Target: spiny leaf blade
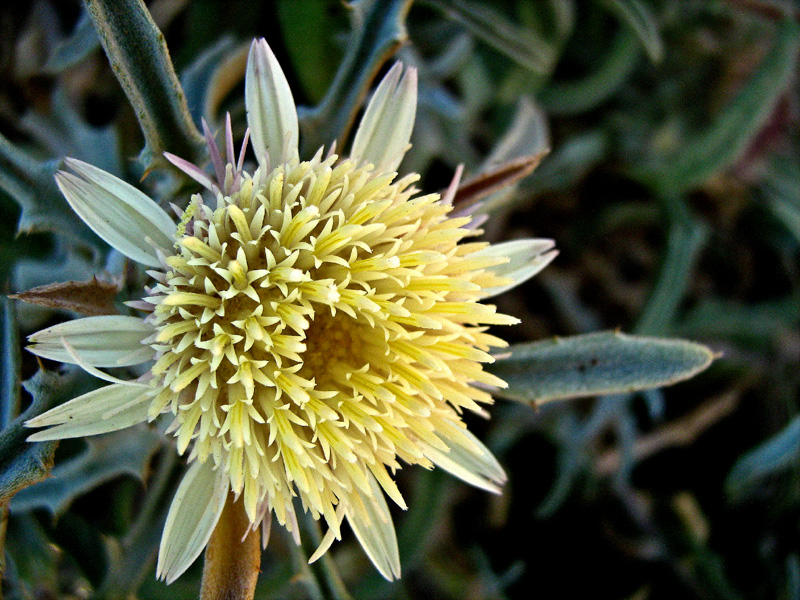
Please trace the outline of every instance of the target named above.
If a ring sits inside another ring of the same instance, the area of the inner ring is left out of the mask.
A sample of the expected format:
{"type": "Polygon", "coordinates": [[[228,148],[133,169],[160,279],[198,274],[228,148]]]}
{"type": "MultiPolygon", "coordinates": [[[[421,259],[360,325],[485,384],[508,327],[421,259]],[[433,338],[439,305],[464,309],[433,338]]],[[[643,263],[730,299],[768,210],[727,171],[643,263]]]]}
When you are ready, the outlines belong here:
{"type": "Polygon", "coordinates": [[[56,185],[54,175],[61,165],[60,161],[39,161],[13,145],[9,140],[0,134],[0,189],[9,195],[20,207],[22,212],[18,224],[18,231],[25,233],[48,231],[61,234],[68,238],[95,246],[101,246],[100,240],[72,210],[56,185]]]}
{"type": "Polygon", "coordinates": [[[23,425],[26,420],[43,412],[68,395],[75,392],[83,375],[77,369],[63,375],[55,372],[41,370],[23,384],[33,398],[31,406],[0,433],[0,504],[7,502],[19,491],[44,479],[48,476],[53,466],[53,456],[58,442],[48,442],[30,443],[25,440],[32,432],[23,425]]]}
{"type": "Polygon", "coordinates": [[[52,471],[52,476],[36,485],[20,491],[12,500],[10,505],[13,512],[44,508],[56,516],[64,512],[76,498],[94,488],[121,475],[128,474],[143,480],[151,457],[158,447],[162,437],[155,431],[141,426],[135,431],[129,430],[88,438],[86,450],[67,461],[59,463],[52,471]]]}

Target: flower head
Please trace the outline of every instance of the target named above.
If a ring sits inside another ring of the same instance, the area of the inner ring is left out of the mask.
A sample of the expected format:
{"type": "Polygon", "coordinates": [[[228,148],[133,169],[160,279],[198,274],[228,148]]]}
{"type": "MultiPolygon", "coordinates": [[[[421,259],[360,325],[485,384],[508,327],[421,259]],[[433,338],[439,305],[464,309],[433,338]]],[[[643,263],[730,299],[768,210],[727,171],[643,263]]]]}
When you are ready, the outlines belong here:
{"type": "Polygon", "coordinates": [[[297,113],[286,79],[263,39],[252,46],[245,85],[248,120],[258,167],[251,175],[243,169],[245,144],[236,160],[229,121],[226,127],[226,161],[206,127],[215,178],[174,156],[167,157],[208,189],[206,195],[194,195],[177,224],[141,191],[94,167],[71,159],[56,179],[71,206],[98,234],[121,253],[149,267],[154,282],[140,301],[129,303],[145,316],[86,317],[32,334],[30,350],[43,357],[77,364],[113,384],[68,402],[28,422],[31,427],[49,427],[28,439],[40,440],[82,436],[115,430],[165,415],[180,454],[187,452],[191,464],[170,509],[159,555],[159,575],[172,582],[205,548],[230,491],[240,498],[254,530],[275,518],[299,540],[295,509],[299,507],[327,523],[328,531],[313,561],[338,538],[345,518],[380,573],[391,580],[401,574],[395,534],[384,494],[404,509],[406,505],[391,475],[405,463],[438,466],[479,487],[496,492],[506,476],[489,451],[465,428],[460,414],[492,401],[485,387],[505,385],[481,367],[504,342],[486,331],[487,326],[517,322],[479,301],[533,276],[554,257],[550,240],[524,240],[492,246],[476,240],[471,216],[457,214],[448,198],[418,194],[416,174],[398,178],[395,172],[408,146],[416,107],[416,72],[396,64],[383,79],[367,108],[348,159],[321,150],[309,161],[299,161],[297,113]],[[134,381],[119,381],[98,369],[149,363],[146,375],[134,381]]]}

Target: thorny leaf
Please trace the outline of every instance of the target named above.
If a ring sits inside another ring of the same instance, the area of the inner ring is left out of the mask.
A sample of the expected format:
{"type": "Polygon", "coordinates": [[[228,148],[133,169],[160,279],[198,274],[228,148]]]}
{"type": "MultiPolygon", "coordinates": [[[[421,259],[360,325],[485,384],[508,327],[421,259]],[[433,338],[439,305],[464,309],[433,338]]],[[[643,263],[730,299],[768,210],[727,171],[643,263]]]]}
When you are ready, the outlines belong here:
{"type": "Polygon", "coordinates": [[[55,515],[62,514],[76,498],[94,488],[121,475],[126,474],[143,479],[153,453],[157,450],[162,437],[156,430],[138,426],[135,430],[128,430],[87,438],[87,447],[85,451],[66,461],[60,463],[52,470],[51,477],[33,487],[23,490],[12,499],[11,506],[12,513],[30,510],[37,508],[45,508],[55,515]]]}
{"type": "Polygon", "coordinates": [[[75,392],[84,374],[78,369],[74,369],[64,374],[42,370],[22,384],[33,398],[30,407],[10,424],[0,435],[0,504],[7,502],[19,491],[44,479],[48,476],[53,465],[53,457],[58,442],[44,442],[28,443],[26,440],[31,431],[24,426],[25,421],[41,413],[55,405],[57,401],[75,392]]]}
{"type": "Polygon", "coordinates": [[[0,134],[0,190],[8,194],[22,208],[18,226],[18,233],[28,233],[50,231],[61,234],[68,238],[94,246],[100,245],[99,239],[74,212],[56,186],[54,175],[61,165],[60,160],[39,161],[14,145],[6,138],[0,134]]]}

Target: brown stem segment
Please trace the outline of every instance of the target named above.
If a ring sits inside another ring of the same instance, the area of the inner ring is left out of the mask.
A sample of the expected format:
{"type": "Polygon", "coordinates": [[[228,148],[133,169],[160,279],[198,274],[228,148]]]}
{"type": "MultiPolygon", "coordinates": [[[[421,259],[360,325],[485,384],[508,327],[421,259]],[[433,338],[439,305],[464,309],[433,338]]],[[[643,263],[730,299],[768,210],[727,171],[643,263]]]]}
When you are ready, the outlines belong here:
{"type": "Polygon", "coordinates": [[[261,551],[258,531],[251,531],[244,537],[251,524],[244,510],[243,501],[234,502],[234,495],[230,493],[225,507],[206,549],[200,600],[253,600],[258,574],[260,570],[261,551]]]}

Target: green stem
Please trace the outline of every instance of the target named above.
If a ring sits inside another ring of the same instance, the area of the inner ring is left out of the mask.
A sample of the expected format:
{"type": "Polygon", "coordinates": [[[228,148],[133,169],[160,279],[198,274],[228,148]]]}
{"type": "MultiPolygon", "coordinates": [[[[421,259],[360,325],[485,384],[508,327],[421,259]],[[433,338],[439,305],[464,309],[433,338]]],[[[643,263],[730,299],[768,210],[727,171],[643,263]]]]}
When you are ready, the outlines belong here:
{"type": "MultiPolygon", "coordinates": [[[[328,597],[332,600],[352,600],[352,597],[346,588],[335,564],[330,554],[326,552],[318,561],[319,567],[328,597]]],[[[307,521],[307,530],[315,547],[321,543],[322,539],[322,535],[319,522],[308,516],[307,521]]]]}
{"type": "Polygon", "coordinates": [[[324,594],[323,589],[311,567],[308,563],[308,558],[302,546],[295,544],[293,540],[289,540],[288,544],[291,554],[292,564],[297,574],[294,579],[302,583],[305,588],[310,600],[328,600],[324,594]]]}
{"type": "Polygon", "coordinates": [[[93,22],[114,72],[133,107],[145,138],[146,145],[139,157],[147,170],[167,165],[162,153],[168,151],[198,164],[205,159],[205,145],[202,137],[190,117],[185,96],[176,76],[163,35],[156,25],[142,0],[83,0],[93,22]]]}
{"type": "Polygon", "coordinates": [[[337,140],[341,151],[358,110],[368,90],[370,84],[383,63],[394,54],[407,37],[405,26],[405,18],[413,0],[362,0],[351,3],[352,10],[359,13],[347,46],[348,50],[326,95],[318,106],[300,115],[301,139],[302,143],[301,156],[310,156],[319,148],[337,140]]]}

